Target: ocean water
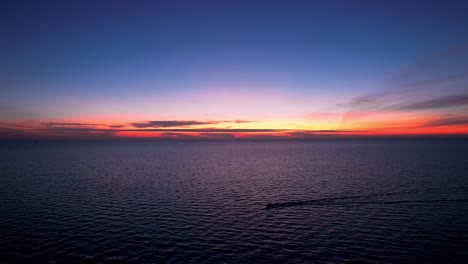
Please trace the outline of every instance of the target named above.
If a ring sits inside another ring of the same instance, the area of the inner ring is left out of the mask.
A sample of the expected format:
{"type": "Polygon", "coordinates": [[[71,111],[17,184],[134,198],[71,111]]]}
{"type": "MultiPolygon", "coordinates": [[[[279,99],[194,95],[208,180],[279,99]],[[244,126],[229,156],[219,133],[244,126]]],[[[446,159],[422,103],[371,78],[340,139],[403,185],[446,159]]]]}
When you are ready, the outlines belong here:
{"type": "Polygon", "coordinates": [[[462,263],[468,261],[468,142],[459,140],[381,141],[358,141],[272,142],[263,141],[235,142],[132,142],[0,143],[0,263],[462,263]]]}

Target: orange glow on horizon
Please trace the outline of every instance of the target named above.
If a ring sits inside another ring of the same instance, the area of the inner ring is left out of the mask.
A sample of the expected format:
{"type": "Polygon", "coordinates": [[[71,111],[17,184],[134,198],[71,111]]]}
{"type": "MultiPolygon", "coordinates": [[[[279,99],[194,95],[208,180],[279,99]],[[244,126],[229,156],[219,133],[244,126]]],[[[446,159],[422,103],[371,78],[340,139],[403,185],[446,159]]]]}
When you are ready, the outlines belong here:
{"type": "Polygon", "coordinates": [[[126,119],[119,116],[108,116],[84,117],[73,119],[59,119],[44,121],[19,121],[0,124],[0,138],[13,139],[107,139],[117,138],[139,139],[228,139],[267,138],[300,139],[330,137],[347,137],[366,136],[370,137],[393,136],[411,136],[468,135],[468,124],[447,124],[434,122],[448,117],[442,115],[414,114],[395,112],[364,112],[351,115],[342,114],[340,119],[337,114],[318,113],[314,118],[271,120],[260,120],[253,118],[251,120],[231,119],[213,120],[215,119],[179,120],[162,119],[158,120],[142,120],[134,117],[126,119]]]}

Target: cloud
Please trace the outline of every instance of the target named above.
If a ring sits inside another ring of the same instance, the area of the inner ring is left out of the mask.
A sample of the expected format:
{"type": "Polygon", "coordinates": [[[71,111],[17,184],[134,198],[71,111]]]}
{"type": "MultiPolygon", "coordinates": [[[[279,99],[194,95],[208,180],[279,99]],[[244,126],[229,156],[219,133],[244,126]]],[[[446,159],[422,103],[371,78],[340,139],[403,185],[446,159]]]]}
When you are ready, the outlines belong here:
{"type": "Polygon", "coordinates": [[[201,133],[208,132],[214,132],[218,133],[219,132],[247,133],[252,132],[250,133],[267,132],[272,132],[287,131],[287,129],[230,129],[220,128],[222,129],[214,128],[178,128],[174,129],[168,128],[148,128],[144,129],[118,129],[114,130],[104,129],[96,129],[96,131],[108,131],[131,132],[197,132],[201,133]]]}
{"type": "Polygon", "coordinates": [[[442,82],[453,81],[460,77],[464,78],[468,77],[466,69],[468,65],[466,60],[468,56],[468,42],[463,42],[456,45],[450,46],[450,47],[433,52],[408,65],[389,78],[387,83],[399,85],[404,84],[409,85],[412,87],[421,84],[425,86],[442,82]]]}
{"type": "Polygon", "coordinates": [[[242,123],[246,123],[259,122],[257,121],[241,120],[235,120],[231,121],[221,121],[221,123],[234,123],[238,124],[242,123]]]}
{"type": "Polygon", "coordinates": [[[427,127],[448,126],[455,125],[468,125],[468,115],[464,116],[454,116],[436,119],[429,122],[424,125],[427,127]]]}
{"type": "Polygon", "coordinates": [[[245,123],[256,122],[254,121],[241,120],[223,121],[206,121],[186,120],[156,120],[158,121],[153,121],[141,122],[131,123],[132,126],[136,128],[162,128],[179,127],[183,127],[201,125],[210,125],[224,123],[234,123],[238,124],[241,123],[245,123]]]}
{"type": "Polygon", "coordinates": [[[414,103],[403,104],[391,106],[390,109],[401,110],[422,110],[433,109],[453,107],[463,106],[468,105],[468,94],[460,94],[456,95],[452,95],[439,97],[414,103]]]}
{"type": "Polygon", "coordinates": [[[110,139],[115,138],[116,131],[106,130],[108,131],[103,131],[90,127],[86,127],[81,123],[84,126],[78,125],[72,125],[78,123],[64,123],[65,125],[53,125],[56,123],[43,123],[32,121],[27,122],[15,123],[6,123],[4,122],[0,123],[0,140],[63,140],[102,139],[110,139]]]}
{"type": "Polygon", "coordinates": [[[202,125],[213,124],[217,124],[220,122],[214,121],[201,121],[185,120],[181,121],[177,120],[167,120],[165,121],[150,121],[142,123],[131,123],[132,126],[138,128],[146,128],[153,127],[157,128],[162,127],[182,127],[187,126],[202,125]]]}
{"type": "Polygon", "coordinates": [[[98,125],[100,124],[88,123],[77,123],[59,122],[49,122],[44,124],[49,127],[56,126],[91,126],[98,125]]]}
{"type": "Polygon", "coordinates": [[[45,129],[41,131],[41,130],[36,131],[36,134],[42,134],[46,135],[51,138],[74,139],[110,139],[115,136],[116,130],[101,130],[93,128],[88,127],[84,127],[52,126],[45,129]]]}
{"type": "MultiPolygon", "coordinates": [[[[56,126],[52,126],[45,131],[67,132],[85,132],[100,131],[98,130],[93,128],[85,127],[64,127],[56,126]]],[[[107,130],[105,131],[109,131],[111,130],[107,130]]]]}
{"type": "MultiPolygon", "coordinates": [[[[442,114],[451,115],[463,113],[467,113],[468,99],[467,86],[468,88],[468,42],[463,44],[442,50],[429,55],[404,68],[383,82],[384,83],[373,92],[356,97],[344,103],[339,104],[336,106],[342,110],[342,129],[352,125],[355,121],[372,115],[377,118],[381,114],[386,114],[397,111],[399,115],[414,116],[418,115],[420,111],[433,112],[438,115],[442,114]]],[[[446,125],[451,125],[449,121],[446,125]]]]}
{"type": "MultiPolygon", "coordinates": [[[[0,122],[0,138],[5,139],[19,138],[36,140],[37,139],[67,140],[84,139],[117,139],[125,133],[131,137],[138,138],[138,133],[154,133],[155,136],[150,138],[175,139],[222,139],[249,138],[253,139],[266,138],[291,138],[292,133],[300,133],[309,134],[313,133],[322,134],[337,134],[349,131],[341,130],[320,130],[298,129],[257,128],[215,128],[211,127],[201,128],[174,128],[170,127],[152,128],[127,128],[121,125],[108,125],[107,128],[103,127],[93,127],[91,123],[87,123],[65,122],[61,123],[55,122],[38,122],[32,121],[25,123],[10,123],[0,122]]],[[[236,120],[228,122],[253,122],[249,121],[236,120]]],[[[209,121],[212,122],[226,122],[228,121],[209,121]]]]}

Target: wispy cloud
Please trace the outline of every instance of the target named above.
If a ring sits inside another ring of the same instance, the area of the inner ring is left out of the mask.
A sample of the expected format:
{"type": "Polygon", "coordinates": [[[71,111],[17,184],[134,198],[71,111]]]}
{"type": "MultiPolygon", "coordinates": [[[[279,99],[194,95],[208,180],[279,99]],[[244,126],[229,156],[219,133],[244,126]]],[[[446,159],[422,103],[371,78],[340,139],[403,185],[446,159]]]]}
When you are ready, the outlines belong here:
{"type": "Polygon", "coordinates": [[[96,131],[109,131],[132,132],[197,132],[201,133],[206,132],[214,132],[218,133],[220,132],[247,133],[270,132],[289,131],[286,129],[237,129],[229,128],[231,129],[219,128],[147,128],[143,129],[120,129],[112,130],[100,129],[96,129],[96,131]]]}
{"type": "MultiPolygon", "coordinates": [[[[381,117],[393,112],[400,116],[405,115],[413,117],[418,116],[427,120],[433,117],[433,121],[427,123],[439,126],[443,124],[447,126],[461,124],[462,119],[437,119],[442,115],[454,115],[467,114],[468,108],[468,42],[429,55],[401,70],[390,78],[375,92],[359,96],[337,106],[342,109],[342,128],[350,127],[361,119],[372,117],[380,122],[384,121],[381,117]]],[[[386,121],[396,124],[402,121],[401,119],[386,121]]],[[[420,127],[425,127],[423,122],[420,127]]]]}
{"type": "Polygon", "coordinates": [[[245,120],[234,120],[230,121],[223,121],[220,123],[234,123],[238,124],[243,123],[248,123],[257,122],[259,121],[245,120]]]}
{"type": "Polygon", "coordinates": [[[213,124],[217,124],[220,122],[214,121],[204,121],[184,120],[183,121],[177,120],[166,120],[164,121],[150,121],[142,123],[131,123],[132,126],[138,128],[143,128],[156,127],[154,128],[163,127],[182,127],[186,126],[203,125],[213,124]]]}
{"type": "Polygon", "coordinates": [[[48,123],[44,123],[45,125],[49,127],[56,126],[92,126],[99,125],[101,124],[87,123],[82,123],[64,122],[50,122],[48,123]]]}
{"type": "Polygon", "coordinates": [[[430,127],[441,126],[460,125],[468,125],[468,115],[464,115],[466,116],[452,116],[441,118],[435,119],[425,124],[425,126],[430,127]]]}
{"type": "Polygon", "coordinates": [[[232,139],[239,138],[262,139],[285,139],[304,138],[308,135],[323,135],[327,134],[334,135],[350,132],[343,130],[318,130],[296,129],[262,128],[242,128],[192,127],[182,128],[178,127],[138,128],[118,125],[94,126],[90,123],[84,123],[66,122],[62,123],[54,122],[31,122],[28,126],[26,123],[17,124],[4,122],[0,124],[0,139],[27,139],[31,140],[42,139],[67,140],[84,139],[117,139],[123,137],[138,138],[142,135],[147,138],[174,139],[232,139]]]}
{"type": "Polygon", "coordinates": [[[157,120],[155,121],[139,122],[131,123],[130,125],[136,128],[159,128],[182,127],[192,126],[205,125],[211,125],[223,123],[234,123],[238,124],[241,123],[245,123],[256,122],[254,121],[241,120],[223,121],[208,121],[186,120],[157,120]]]}
{"type": "Polygon", "coordinates": [[[459,94],[455,95],[452,95],[437,97],[426,100],[410,103],[402,103],[390,106],[388,109],[401,110],[426,110],[444,108],[464,106],[468,106],[468,94],[459,94]]]}

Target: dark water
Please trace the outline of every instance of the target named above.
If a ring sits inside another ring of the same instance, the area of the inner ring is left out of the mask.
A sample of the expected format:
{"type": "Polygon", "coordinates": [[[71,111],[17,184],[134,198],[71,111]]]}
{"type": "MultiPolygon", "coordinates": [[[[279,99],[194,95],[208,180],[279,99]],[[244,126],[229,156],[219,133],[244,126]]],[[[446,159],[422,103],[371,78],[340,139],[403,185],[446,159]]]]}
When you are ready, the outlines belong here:
{"type": "Polygon", "coordinates": [[[468,141],[397,141],[273,142],[156,142],[70,143],[9,143],[0,145],[0,262],[7,263],[309,263],[462,263],[468,259],[468,141]]]}

